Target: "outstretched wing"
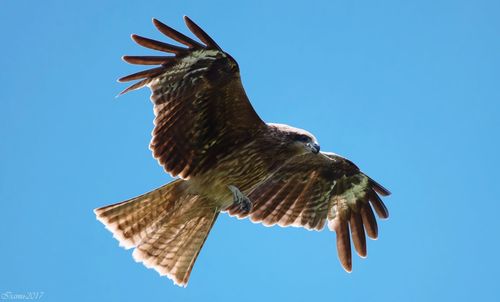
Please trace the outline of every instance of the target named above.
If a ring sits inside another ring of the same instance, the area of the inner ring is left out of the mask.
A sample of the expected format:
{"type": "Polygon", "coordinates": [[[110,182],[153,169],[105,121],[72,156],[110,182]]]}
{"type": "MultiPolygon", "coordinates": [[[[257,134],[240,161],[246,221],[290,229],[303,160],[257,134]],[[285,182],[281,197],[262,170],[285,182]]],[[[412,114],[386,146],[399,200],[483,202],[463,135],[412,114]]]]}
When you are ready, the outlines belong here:
{"type": "Polygon", "coordinates": [[[259,129],[265,126],[251,105],[242,86],[237,63],[230,55],[226,53],[199,27],[187,17],[185,17],[186,25],[204,44],[198,42],[173,29],[157,20],[153,19],[154,24],[160,32],[188,48],[169,44],[132,34],[132,39],[140,45],[156,50],[174,54],[174,56],[123,56],[124,61],[132,64],[155,65],[160,66],[121,78],[121,82],[140,80],[122,92],[122,94],[146,86],[152,90],[151,99],[154,105],[155,118],[150,147],[154,156],[171,176],[179,176],[185,179],[208,170],[217,164],[218,160],[252,138],[259,129]]]}
{"type": "MultiPolygon", "coordinates": [[[[330,229],[337,233],[337,247],[340,261],[346,271],[351,271],[352,267],[350,237],[352,237],[355,249],[361,257],[367,256],[365,232],[371,238],[376,239],[378,235],[378,228],[372,207],[380,218],[388,218],[388,211],[378,194],[385,196],[390,195],[389,191],[363,173],[350,161],[332,153],[326,153],[314,154],[310,153],[293,158],[253,191],[248,195],[253,205],[252,211],[248,214],[253,222],[261,222],[265,225],[293,226],[321,230],[327,221],[330,229]]],[[[248,216],[230,207],[227,213],[241,218],[248,216]]]]}

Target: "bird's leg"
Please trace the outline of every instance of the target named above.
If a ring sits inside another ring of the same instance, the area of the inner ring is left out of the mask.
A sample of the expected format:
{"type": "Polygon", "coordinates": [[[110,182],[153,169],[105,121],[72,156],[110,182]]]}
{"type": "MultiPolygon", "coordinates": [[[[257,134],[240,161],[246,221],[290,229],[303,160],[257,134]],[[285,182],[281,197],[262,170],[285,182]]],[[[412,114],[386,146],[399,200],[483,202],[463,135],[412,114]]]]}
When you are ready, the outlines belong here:
{"type": "Polygon", "coordinates": [[[233,205],[230,206],[230,212],[237,212],[241,214],[247,214],[251,211],[252,207],[252,204],[249,198],[244,195],[238,188],[232,185],[227,186],[231,191],[233,194],[233,205]]]}

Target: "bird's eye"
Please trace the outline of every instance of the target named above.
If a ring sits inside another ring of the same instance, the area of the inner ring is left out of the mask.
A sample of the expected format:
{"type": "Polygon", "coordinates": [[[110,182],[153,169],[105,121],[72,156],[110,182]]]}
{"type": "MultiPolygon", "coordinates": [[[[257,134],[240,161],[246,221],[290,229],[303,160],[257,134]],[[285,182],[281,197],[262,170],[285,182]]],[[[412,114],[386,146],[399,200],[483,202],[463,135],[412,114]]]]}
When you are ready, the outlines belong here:
{"type": "Polygon", "coordinates": [[[296,137],[296,141],[297,140],[301,142],[305,142],[309,141],[309,137],[304,135],[299,135],[296,137]]]}

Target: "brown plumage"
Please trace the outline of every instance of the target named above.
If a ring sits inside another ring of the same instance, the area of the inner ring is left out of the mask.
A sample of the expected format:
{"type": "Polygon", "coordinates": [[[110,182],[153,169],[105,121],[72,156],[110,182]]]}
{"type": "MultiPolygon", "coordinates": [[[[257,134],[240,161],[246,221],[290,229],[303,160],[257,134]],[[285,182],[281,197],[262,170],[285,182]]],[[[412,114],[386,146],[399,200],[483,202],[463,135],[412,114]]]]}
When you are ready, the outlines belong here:
{"type": "Polygon", "coordinates": [[[180,178],[162,187],[133,199],[94,210],[98,219],[103,222],[125,248],[135,248],[133,255],[135,259],[169,277],[178,285],[186,286],[194,263],[220,211],[242,218],[248,217],[253,221],[269,225],[292,226],[321,230],[326,225],[337,234],[337,248],[340,262],[347,271],[352,270],[351,237],[356,252],[362,257],[366,257],[366,236],[375,239],[378,235],[378,228],[372,207],[380,218],[388,218],[388,212],[379,195],[386,196],[391,193],[360,171],[352,162],[332,153],[322,153],[314,136],[306,131],[285,125],[264,123],[250,104],[242,85],[237,62],[219,47],[212,38],[186,16],[186,25],[202,43],[194,40],[155,19],[153,23],[160,32],[187,47],[178,46],[134,35],[132,39],[138,44],[151,49],[174,54],[169,56],[124,56],[123,60],[132,64],[159,66],[121,78],[121,82],[140,80],[122,92],[122,94],[145,86],[151,88],[155,117],[150,147],[154,156],[167,172],[180,178]]]}

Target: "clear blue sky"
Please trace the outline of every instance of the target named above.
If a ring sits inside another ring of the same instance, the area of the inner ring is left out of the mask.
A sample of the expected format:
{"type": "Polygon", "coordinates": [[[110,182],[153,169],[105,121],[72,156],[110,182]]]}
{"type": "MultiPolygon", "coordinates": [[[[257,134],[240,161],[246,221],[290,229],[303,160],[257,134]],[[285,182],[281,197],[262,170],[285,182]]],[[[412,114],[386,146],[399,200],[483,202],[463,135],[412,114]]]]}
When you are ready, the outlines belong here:
{"type": "Polygon", "coordinates": [[[289,1],[270,5],[269,1],[253,1],[242,4],[235,1],[141,1],[4,1],[0,10],[1,56],[0,89],[0,292],[45,291],[44,301],[335,301],[491,301],[500,299],[498,288],[500,221],[499,160],[500,112],[500,1],[314,1],[289,1]],[[171,181],[148,151],[153,114],[147,89],[115,99],[115,95],[125,87],[114,80],[138,69],[119,60],[123,54],[149,54],[129,39],[131,33],[160,38],[150,21],[153,16],[186,33],[182,18],[185,13],[195,20],[240,63],[244,85],[257,111],[267,121],[286,123],[309,130],[319,139],[323,149],[345,155],[394,193],[386,201],[392,217],[380,223],[380,240],[368,242],[368,259],[354,258],[354,273],[346,274],[337,261],[334,233],[290,228],[269,228],[221,215],[197,261],[187,289],[177,288],[169,280],[133,261],[130,251],[123,250],[95,218],[92,209],[137,195],[171,181]]]}

